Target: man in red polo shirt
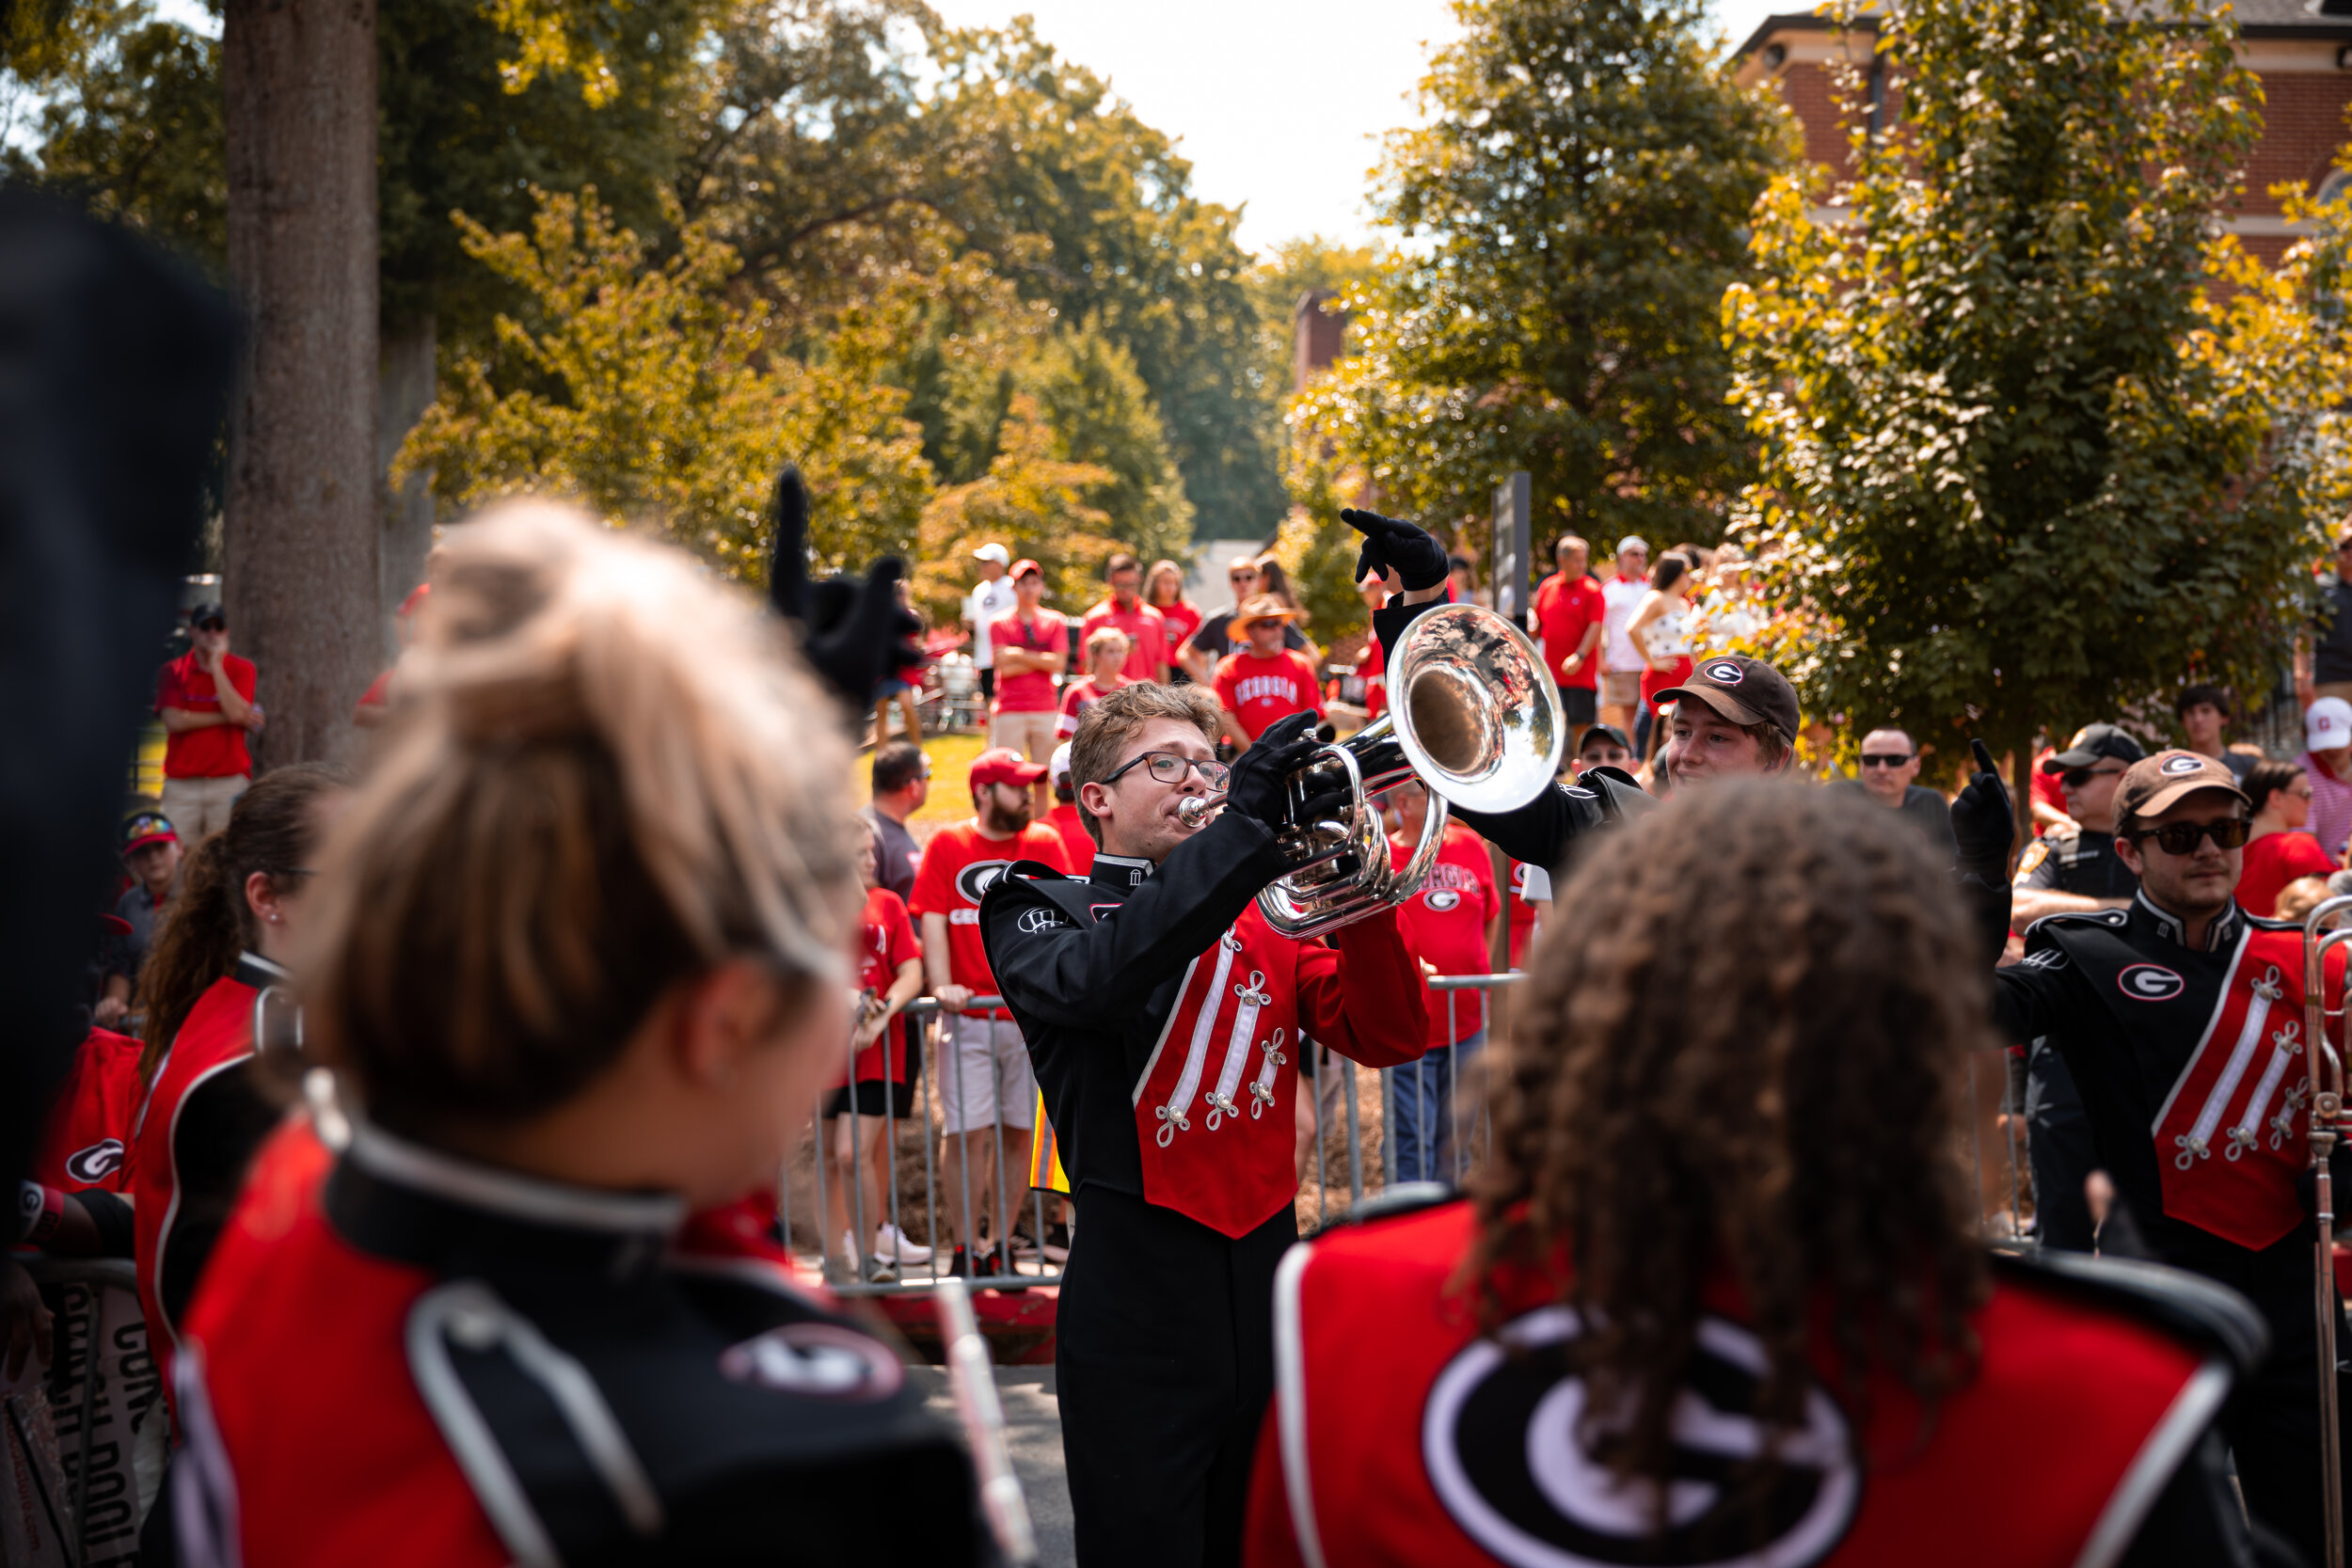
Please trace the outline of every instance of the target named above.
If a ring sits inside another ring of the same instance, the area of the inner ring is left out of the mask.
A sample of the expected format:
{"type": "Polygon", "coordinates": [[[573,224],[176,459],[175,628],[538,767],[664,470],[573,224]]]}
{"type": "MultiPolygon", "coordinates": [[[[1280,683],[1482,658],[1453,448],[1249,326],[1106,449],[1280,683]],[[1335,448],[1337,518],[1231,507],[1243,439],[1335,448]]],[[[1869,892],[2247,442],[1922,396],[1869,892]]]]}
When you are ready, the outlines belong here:
{"type": "MultiPolygon", "coordinates": [[[[1453,1123],[1455,1082],[1469,1073],[1486,1034],[1486,994],[1475,989],[1426,994],[1429,1051],[1416,1061],[1383,1069],[1390,1081],[1392,1129],[1386,1155],[1390,1181],[1457,1180],[1453,1123]]],[[[1503,908],[1486,845],[1460,823],[1448,822],[1438,854],[1420,891],[1397,908],[1406,944],[1431,975],[1473,975],[1490,973],[1493,933],[1503,908]]],[[[1418,845],[1428,810],[1428,798],[1421,784],[1407,782],[1391,796],[1401,823],[1391,841],[1392,863],[1402,866],[1418,845]]]]}
{"type": "Polygon", "coordinates": [[[248,784],[252,768],[246,736],[263,727],[263,711],[254,700],[257,673],[253,662],[230,653],[225,615],[218,604],[203,604],[189,612],[192,630],[190,652],[162,667],[155,707],[167,734],[161,807],[188,844],[195,845],[227,824],[230,808],[248,784]]]}
{"type": "MultiPolygon", "coordinates": [[[[920,919],[922,954],[930,989],[945,1011],[938,1070],[946,1136],[944,1147],[945,1201],[940,1218],[941,1234],[957,1239],[951,1273],[975,1273],[966,1247],[994,1210],[999,1187],[1013,1205],[1025,1192],[1037,1089],[1021,1031],[1002,1008],[965,1015],[961,1010],[974,996],[997,993],[978,924],[979,902],[989,887],[1015,862],[1036,861],[1066,874],[1070,866],[1059,833],[1032,818],[1033,790],[1047,766],[1028,763],[1007,748],[981,752],[967,774],[976,814],[970,820],[942,829],[927,845],[909,908],[920,919]],[[1000,1151],[1004,1180],[996,1180],[1000,1151]]],[[[1001,1248],[1014,1215],[991,1234],[1001,1248]]]]}
{"type": "Polygon", "coordinates": [[[1110,594],[1088,612],[1081,626],[1080,645],[1097,630],[1107,626],[1119,629],[1128,637],[1131,646],[1121,673],[1129,681],[1167,681],[1170,653],[1165,620],[1156,610],[1139,598],[1141,569],[1137,557],[1124,552],[1112,556],[1106,567],[1110,594]]]}
{"type": "Polygon", "coordinates": [[[1534,602],[1536,627],[1543,646],[1545,661],[1557,683],[1566,722],[1579,727],[1596,722],[1600,667],[1599,647],[1608,611],[1600,586],[1588,573],[1589,548],[1584,539],[1569,533],[1559,540],[1555,553],[1558,570],[1538,588],[1534,602]]]}
{"type": "Polygon", "coordinates": [[[1237,748],[1246,748],[1278,720],[1299,711],[1326,712],[1313,664],[1307,657],[1283,646],[1283,632],[1294,613],[1271,595],[1258,595],[1245,602],[1236,615],[1238,626],[1248,640],[1248,647],[1220,660],[1214,677],[1225,733],[1237,748]]]}

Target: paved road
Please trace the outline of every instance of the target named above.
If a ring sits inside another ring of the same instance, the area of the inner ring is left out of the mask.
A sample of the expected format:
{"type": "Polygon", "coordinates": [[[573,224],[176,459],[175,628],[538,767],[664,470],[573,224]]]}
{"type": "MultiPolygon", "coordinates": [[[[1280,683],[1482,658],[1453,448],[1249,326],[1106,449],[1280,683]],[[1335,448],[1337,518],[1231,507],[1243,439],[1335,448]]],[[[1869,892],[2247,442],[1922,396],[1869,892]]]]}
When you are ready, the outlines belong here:
{"type": "MultiPolygon", "coordinates": [[[[1055,1372],[1051,1367],[997,1368],[995,1376],[1004,1409],[1014,1465],[1025,1492],[1038,1540],[1041,1568],[1075,1568],[1072,1513],[1064,1470],[1055,1372]]],[[[943,1368],[912,1367],[908,1374],[925,1393],[930,1406],[951,1424],[958,1417],[943,1368]]]]}

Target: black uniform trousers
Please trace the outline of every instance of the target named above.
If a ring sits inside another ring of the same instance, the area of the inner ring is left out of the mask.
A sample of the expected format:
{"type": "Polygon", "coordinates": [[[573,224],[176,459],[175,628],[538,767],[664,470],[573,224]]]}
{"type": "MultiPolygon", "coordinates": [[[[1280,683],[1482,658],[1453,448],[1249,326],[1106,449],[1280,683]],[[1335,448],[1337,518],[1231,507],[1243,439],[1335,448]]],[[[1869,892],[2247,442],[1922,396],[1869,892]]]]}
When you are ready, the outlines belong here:
{"type": "Polygon", "coordinates": [[[1077,1222],[1057,1313],[1057,1383],[1079,1568],[1208,1568],[1239,1563],[1254,1448],[1272,1389],[1272,1284],[1280,1259],[1297,1236],[1291,1207],[1237,1240],[1134,1196],[1089,1182],[1076,1194],[1077,1222]]]}
{"type": "Polygon", "coordinates": [[[2028,1161],[2032,1177],[2038,1232],[2042,1244],[2078,1253],[2093,1251],[2093,1225],[2084,1190],[2086,1178],[2100,1165],[2087,1112],[2063,1057],[2042,1039],[2035,1039],[2028,1050],[2025,1110],[2028,1128],[2028,1161]]]}

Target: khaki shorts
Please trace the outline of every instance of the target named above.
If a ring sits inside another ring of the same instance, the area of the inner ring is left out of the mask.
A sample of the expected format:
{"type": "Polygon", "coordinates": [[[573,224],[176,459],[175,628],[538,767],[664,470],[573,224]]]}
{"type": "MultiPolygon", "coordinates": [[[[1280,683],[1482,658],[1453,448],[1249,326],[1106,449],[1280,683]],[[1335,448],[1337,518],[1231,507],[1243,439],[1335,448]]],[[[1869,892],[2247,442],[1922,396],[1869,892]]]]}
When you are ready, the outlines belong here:
{"type": "Polygon", "coordinates": [[[1642,672],[1636,671],[1624,672],[1604,671],[1600,677],[1600,704],[1605,706],[1629,708],[1638,705],[1641,699],[1642,672]]]}
{"type": "Polygon", "coordinates": [[[248,775],[239,775],[199,778],[167,778],[164,783],[160,799],[161,813],[170,820],[182,845],[191,851],[202,839],[226,827],[233,805],[250,784],[248,775]]]}
{"type": "Polygon", "coordinates": [[[949,1020],[946,1051],[941,1052],[938,1076],[946,1132],[958,1133],[996,1125],[1025,1132],[1031,1125],[1038,1096],[1028,1054],[1018,1026],[1007,1017],[958,1015],[949,1020]]]}
{"type": "Polygon", "coordinates": [[[1057,714],[1053,711],[1034,712],[998,712],[992,717],[990,727],[991,747],[1004,747],[1022,752],[1028,760],[1035,762],[1049,761],[1057,744],[1057,714]]]}

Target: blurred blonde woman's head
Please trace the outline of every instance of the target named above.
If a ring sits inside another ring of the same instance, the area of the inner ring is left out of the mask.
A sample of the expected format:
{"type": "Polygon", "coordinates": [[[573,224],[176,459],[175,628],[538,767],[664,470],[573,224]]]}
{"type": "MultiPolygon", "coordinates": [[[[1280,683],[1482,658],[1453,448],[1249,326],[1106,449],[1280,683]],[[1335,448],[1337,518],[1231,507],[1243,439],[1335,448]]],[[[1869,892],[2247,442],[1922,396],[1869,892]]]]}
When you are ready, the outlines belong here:
{"type": "Polygon", "coordinates": [[[524,1122],[566,1102],[612,1069],[660,1006],[721,968],[752,974],[773,1005],[763,1039],[847,983],[846,949],[861,896],[846,787],[851,759],[829,701],[788,651],[785,632],[752,600],[677,551],[603,529],[566,508],[532,500],[497,507],[450,538],[404,674],[405,704],[325,855],[310,1015],[319,1051],[344,1072],[376,1118],[419,1135],[452,1123],[493,1127],[524,1122]]]}

